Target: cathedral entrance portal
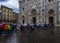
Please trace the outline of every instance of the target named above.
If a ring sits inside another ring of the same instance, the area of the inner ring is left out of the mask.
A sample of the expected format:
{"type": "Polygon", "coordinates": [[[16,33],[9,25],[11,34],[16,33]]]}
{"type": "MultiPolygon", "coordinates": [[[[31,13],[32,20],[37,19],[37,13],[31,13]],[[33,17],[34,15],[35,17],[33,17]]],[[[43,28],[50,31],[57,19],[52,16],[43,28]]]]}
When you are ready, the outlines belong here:
{"type": "Polygon", "coordinates": [[[49,16],[49,23],[53,24],[54,22],[54,16],[55,12],[54,9],[50,9],[48,12],[49,16]]]}
{"type": "Polygon", "coordinates": [[[53,24],[54,22],[54,18],[53,17],[49,17],[49,23],[53,24]]]}
{"type": "Polygon", "coordinates": [[[36,23],[36,21],[37,17],[36,19],[37,11],[34,7],[34,9],[32,9],[30,13],[31,13],[32,21],[32,23],[36,23]]]}
{"type": "Polygon", "coordinates": [[[33,21],[31,22],[36,23],[36,17],[33,17],[32,19],[33,21]]]}

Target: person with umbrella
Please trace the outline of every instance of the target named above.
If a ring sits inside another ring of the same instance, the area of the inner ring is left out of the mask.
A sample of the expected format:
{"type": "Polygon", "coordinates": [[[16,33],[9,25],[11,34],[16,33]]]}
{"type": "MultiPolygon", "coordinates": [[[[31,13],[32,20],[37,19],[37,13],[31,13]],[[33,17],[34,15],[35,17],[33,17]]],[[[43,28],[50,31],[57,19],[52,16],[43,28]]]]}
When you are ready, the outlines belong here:
{"type": "Polygon", "coordinates": [[[0,23],[0,40],[1,40],[3,29],[3,25],[4,24],[0,23]]]}

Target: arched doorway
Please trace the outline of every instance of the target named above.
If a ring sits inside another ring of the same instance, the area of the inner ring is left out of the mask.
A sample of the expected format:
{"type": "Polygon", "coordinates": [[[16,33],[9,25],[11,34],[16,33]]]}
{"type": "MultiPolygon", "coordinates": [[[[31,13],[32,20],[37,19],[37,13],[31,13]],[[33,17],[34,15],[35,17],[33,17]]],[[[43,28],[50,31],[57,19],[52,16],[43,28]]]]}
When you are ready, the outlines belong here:
{"type": "Polygon", "coordinates": [[[51,8],[48,12],[49,16],[49,23],[53,24],[54,22],[54,15],[55,11],[52,9],[51,8]]]}
{"type": "Polygon", "coordinates": [[[23,22],[22,20],[23,24],[25,23],[24,19],[23,22]]]}
{"type": "Polygon", "coordinates": [[[32,9],[31,11],[32,23],[36,23],[37,19],[36,20],[37,10],[36,9],[32,9]]]}
{"type": "Polygon", "coordinates": [[[54,22],[54,17],[49,17],[49,23],[53,24],[54,22]]]}
{"type": "Polygon", "coordinates": [[[34,17],[32,19],[34,24],[35,22],[36,24],[36,17],[34,17]]]}
{"type": "Polygon", "coordinates": [[[26,16],[22,15],[22,22],[24,25],[25,21],[25,17],[26,16]]]}

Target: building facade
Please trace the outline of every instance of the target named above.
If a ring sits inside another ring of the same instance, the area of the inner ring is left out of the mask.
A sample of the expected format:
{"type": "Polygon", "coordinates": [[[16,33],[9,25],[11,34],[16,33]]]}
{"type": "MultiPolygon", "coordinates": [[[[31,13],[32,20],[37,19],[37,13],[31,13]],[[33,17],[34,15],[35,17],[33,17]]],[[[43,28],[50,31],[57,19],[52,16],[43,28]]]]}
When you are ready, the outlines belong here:
{"type": "Polygon", "coordinates": [[[19,18],[18,20],[19,16],[18,13],[14,12],[13,13],[13,23],[18,23],[18,22],[19,18]]]}
{"type": "Polygon", "coordinates": [[[23,23],[21,24],[25,23],[29,23],[27,24],[32,23],[50,23],[59,24],[60,22],[60,13],[59,15],[60,7],[60,1],[58,0],[19,0],[19,9],[20,7],[19,11],[20,9],[19,14],[20,15],[19,18],[20,18],[19,23],[23,23]],[[24,17],[23,18],[23,16],[24,16],[24,17]]]}
{"type": "Polygon", "coordinates": [[[3,5],[1,5],[1,9],[2,21],[6,22],[4,21],[8,22],[12,22],[13,18],[13,12],[12,14],[13,10],[12,9],[3,5]]]}
{"type": "Polygon", "coordinates": [[[0,10],[0,22],[2,22],[2,18],[1,9],[0,10]]]}

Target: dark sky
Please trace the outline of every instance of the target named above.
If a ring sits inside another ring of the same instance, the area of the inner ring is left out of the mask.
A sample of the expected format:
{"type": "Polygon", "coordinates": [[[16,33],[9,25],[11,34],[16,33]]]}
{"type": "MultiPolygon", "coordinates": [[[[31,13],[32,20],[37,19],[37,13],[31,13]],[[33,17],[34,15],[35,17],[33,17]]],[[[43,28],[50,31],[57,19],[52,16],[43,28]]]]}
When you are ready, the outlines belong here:
{"type": "Polygon", "coordinates": [[[0,0],[0,2],[3,2],[8,0],[0,0]]]}
{"type": "Polygon", "coordinates": [[[0,0],[0,5],[3,5],[13,9],[14,12],[19,12],[19,7],[18,0],[0,0]],[[14,2],[14,3],[13,4],[13,2],[14,2]]]}

